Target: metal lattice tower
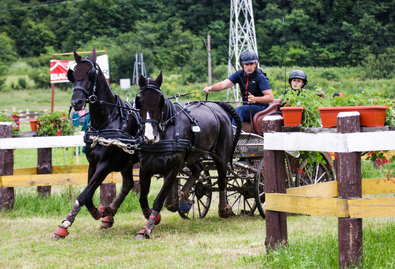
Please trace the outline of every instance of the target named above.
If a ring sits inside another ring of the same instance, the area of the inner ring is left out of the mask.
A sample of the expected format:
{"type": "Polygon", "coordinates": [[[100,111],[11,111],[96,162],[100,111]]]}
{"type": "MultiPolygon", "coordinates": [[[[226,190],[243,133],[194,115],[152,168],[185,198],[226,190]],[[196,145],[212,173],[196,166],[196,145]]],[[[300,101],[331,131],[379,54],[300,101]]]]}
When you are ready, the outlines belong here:
{"type": "Polygon", "coordinates": [[[145,66],[143,59],[143,53],[138,54],[137,52],[136,54],[136,59],[134,64],[133,77],[132,85],[135,85],[137,82],[140,74],[141,74],[145,77],[147,77],[145,66]],[[138,71],[141,70],[141,72],[138,71]]]}
{"type": "MultiPolygon", "coordinates": [[[[229,45],[229,53],[228,72],[228,76],[235,72],[234,67],[238,70],[242,68],[240,62],[239,57],[242,51],[249,49],[254,50],[258,55],[256,39],[254,19],[253,16],[252,0],[231,0],[230,26],[229,45]]],[[[228,90],[227,95],[228,102],[233,94],[235,101],[241,101],[240,94],[238,83],[235,86],[228,90]]]]}

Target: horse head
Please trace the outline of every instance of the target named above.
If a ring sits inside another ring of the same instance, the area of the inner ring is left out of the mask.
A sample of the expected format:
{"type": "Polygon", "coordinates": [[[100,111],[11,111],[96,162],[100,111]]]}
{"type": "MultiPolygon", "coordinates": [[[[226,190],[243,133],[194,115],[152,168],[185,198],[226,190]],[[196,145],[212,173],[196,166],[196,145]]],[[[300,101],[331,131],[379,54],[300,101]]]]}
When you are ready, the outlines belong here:
{"type": "Polygon", "coordinates": [[[163,77],[162,78],[162,71],[155,80],[149,77],[146,80],[141,74],[139,78],[139,82],[140,90],[136,97],[136,108],[140,109],[140,114],[142,118],[143,122],[144,130],[144,138],[149,144],[153,144],[159,142],[159,133],[162,128],[160,124],[164,119],[163,112],[165,104],[165,97],[164,97],[160,87],[162,83],[163,77]]]}
{"type": "Polygon", "coordinates": [[[70,82],[74,83],[72,99],[71,100],[71,104],[74,110],[78,111],[85,108],[86,102],[89,101],[94,102],[96,97],[95,95],[96,87],[99,75],[101,72],[100,68],[96,62],[97,56],[95,47],[93,49],[91,55],[88,57],[83,58],[74,51],[74,58],[76,62],[74,69],[69,69],[67,75],[70,82]]]}

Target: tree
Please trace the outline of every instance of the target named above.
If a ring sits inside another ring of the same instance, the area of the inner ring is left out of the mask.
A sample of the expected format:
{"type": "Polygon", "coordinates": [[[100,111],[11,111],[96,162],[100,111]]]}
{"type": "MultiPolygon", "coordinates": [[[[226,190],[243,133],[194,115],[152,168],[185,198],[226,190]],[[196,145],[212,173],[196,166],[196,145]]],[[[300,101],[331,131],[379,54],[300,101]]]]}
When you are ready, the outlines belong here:
{"type": "Polygon", "coordinates": [[[22,25],[22,29],[20,31],[19,36],[17,41],[18,51],[21,56],[38,56],[42,53],[46,53],[47,51],[45,47],[53,44],[55,39],[55,35],[47,28],[45,24],[41,23],[37,24],[30,20],[26,20],[22,25]]]}

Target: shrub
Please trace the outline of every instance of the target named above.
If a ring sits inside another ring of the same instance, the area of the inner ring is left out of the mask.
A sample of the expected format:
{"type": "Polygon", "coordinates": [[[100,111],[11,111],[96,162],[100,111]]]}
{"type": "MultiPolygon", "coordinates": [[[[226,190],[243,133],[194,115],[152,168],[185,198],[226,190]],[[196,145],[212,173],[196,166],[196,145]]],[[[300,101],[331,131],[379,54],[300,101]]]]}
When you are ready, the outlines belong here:
{"type": "Polygon", "coordinates": [[[339,81],[339,77],[338,76],[335,72],[334,70],[328,69],[329,70],[324,70],[321,74],[322,77],[328,79],[326,80],[339,81]]]}
{"type": "Polygon", "coordinates": [[[35,87],[40,88],[46,88],[50,87],[50,69],[48,68],[34,68],[29,75],[29,78],[34,81],[35,87]]]}
{"type": "Polygon", "coordinates": [[[51,113],[47,113],[42,115],[37,118],[37,136],[51,136],[70,135],[74,134],[76,128],[72,125],[72,121],[66,117],[65,113],[56,112],[51,113]]]}

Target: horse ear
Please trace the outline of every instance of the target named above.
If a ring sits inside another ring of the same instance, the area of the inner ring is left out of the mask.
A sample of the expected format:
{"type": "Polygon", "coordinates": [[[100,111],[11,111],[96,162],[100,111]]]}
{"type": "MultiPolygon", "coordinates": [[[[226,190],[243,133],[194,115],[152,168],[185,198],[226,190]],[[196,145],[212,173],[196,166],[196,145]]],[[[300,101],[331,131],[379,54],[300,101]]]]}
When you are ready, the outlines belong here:
{"type": "Polygon", "coordinates": [[[96,62],[97,58],[96,48],[94,47],[91,54],[88,58],[89,59],[94,62],[96,62]]]}
{"type": "Polygon", "coordinates": [[[80,55],[79,56],[75,50],[74,52],[74,58],[77,63],[82,60],[82,57],[80,55]]]}
{"type": "Polygon", "coordinates": [[[144,86],[146,83],[146,81],[143,75],[141,74],[138,81],[140,87],[144,86]]]}
{"type": "Polygon", "coordinates": [[[155,81],[157,84],[157,85],[161,86],[163,79],[162,72],[162,70],[158,76],[155,81]]]}

